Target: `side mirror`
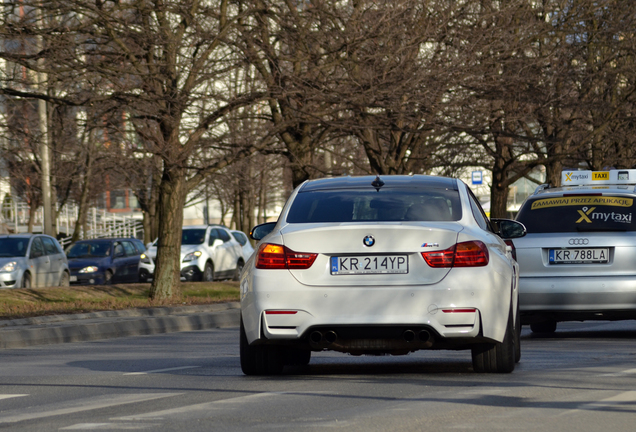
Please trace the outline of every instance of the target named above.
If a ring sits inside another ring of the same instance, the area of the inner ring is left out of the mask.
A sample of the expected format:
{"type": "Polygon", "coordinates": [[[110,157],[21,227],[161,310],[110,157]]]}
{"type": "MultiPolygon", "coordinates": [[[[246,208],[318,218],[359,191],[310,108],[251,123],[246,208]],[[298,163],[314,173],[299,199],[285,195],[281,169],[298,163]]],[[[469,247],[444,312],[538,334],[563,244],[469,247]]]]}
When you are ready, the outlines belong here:
{"type": "Polygon", "coordinates": [[[276,222],[270,222],[261,224],[254,227],[250,232],[250,237],[255,240],[259,241],[260,240],[273,231],[274,227],[276,226],[276,222]]]}
{"type": "Polygon", "coordinates": [[[505,239],[510,239],[524,237],[527,233],[526,227],[520,222],[508,219],[490,219],[496,229],[496,233],[501,237],[505,239]]]}
{"type": "Polygon", "coordinates": [[[213,249],[215,247],[221,246],[220,245],[224,244],[224,241],[221,239],[217,239],[219,238],[215,239],[212,245],[213,249]]]}

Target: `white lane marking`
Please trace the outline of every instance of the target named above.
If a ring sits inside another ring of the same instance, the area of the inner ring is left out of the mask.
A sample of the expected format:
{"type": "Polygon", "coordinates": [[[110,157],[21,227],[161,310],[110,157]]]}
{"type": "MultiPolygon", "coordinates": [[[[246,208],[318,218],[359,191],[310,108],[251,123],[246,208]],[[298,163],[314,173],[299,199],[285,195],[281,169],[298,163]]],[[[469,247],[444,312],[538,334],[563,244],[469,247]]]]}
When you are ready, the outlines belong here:
{"type": "Polygon", "coordinates": [[[0,400],[12,398],[19,397],[29,396],[29,394],[0,394],[0,400]]]}
{"type": "Polygon", "coordinates": [[[22,421],[49,417],[103,408],[134,403],[181,395],[183,393],[145,393],[141,394],[123,394],[111,395],[89,398],[79,401],[76,400],[58,404],[54,404],[56,408],[44,411],[4,416],[0,416],[0,424],[13,423],[22,421]]]}
{"type": "Polygon", "coordinates": [[[621,372],[603,374],[597,375],[599,376],[603,376],[607,377],[610,376],[622,376],[632,374],[636,374],[636,369],[627,369],[629,370],[619,371],[621,372]]]}
{"type": "MultiPolygon", "coordinates": [[[[170,409],[123,417],[110,418],[110,420],[121,420],[125,421],[144,420],[162,420],[166,417],[201,411],[207,412],[214,409],[228,409],[218,405],[240,404],[258,399],[289,394],[292,395],[298,395],[305,392],[266,392],[233,398],[225,399],[186,406],[170,409]]],[[[307,394],[324,393],[322,392],[307,392],[307,394]]]]}
{"type": "Polygon", "coordinates": [[[162,425],[156,424],[122,423],[81,423],[59,429],[62,430],[133,430],[150,429],[150,428],[157,429],[162,425]]]}
{"type": "MultiPolygon", "coordinates": [[[[611,397],[603,399],[599,401],[580,405],[577,409],[566,411],[560,415],[571,414],[585,410],[593,410],[603,408],[614,407],[622,404],[626,402],[632,402],[636,401],[636,391],[627,391],[611,397]]],[[[626,405],[625,408],[635,408],[631,405],[626,405]]]]}
{"type": "Polygon", "coordinates": [[[124,375],[142,375],[149,374],[166,372],[180,370],[196,368],[202,367],[200,366],[183,366],[181,367],[177,367],[161,369],[147,371],[124,373],[124,375]]]}

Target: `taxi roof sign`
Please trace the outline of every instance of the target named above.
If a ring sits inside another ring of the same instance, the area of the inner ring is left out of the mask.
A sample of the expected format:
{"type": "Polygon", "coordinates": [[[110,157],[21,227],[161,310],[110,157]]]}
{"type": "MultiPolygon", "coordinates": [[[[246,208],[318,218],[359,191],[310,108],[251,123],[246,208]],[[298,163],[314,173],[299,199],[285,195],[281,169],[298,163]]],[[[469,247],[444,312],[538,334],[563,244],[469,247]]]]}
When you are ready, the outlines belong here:
{"type": "Polygon", "coordinates": [[[589,185],[601,185],[610,184],[614,185],[625,184],[636,184],[636,169],[615,170],[598,171],[584,170],[585,171],[573,170],[566,170],[562,171],[561,185],[564,186],[589,185]]]}

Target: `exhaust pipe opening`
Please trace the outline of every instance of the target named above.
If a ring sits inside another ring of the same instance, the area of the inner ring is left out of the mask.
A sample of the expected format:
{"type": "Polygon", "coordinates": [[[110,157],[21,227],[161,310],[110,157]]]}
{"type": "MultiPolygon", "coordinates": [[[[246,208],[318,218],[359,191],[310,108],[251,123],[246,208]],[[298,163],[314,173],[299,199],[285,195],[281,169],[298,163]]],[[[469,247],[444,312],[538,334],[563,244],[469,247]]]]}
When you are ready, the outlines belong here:
{"type": "Polygon", "coordinates": [[[320,343],[322,340],[322,335],[319,331],[315,331],[310,334],[310,338],[311,342],[316,343],[320,343]]]}
{"type": "Polygon", "coordinates": [[[330,344],[334,343],[337,339],[337,334],[333,331],[329,331],[325,333],[325,341],[330,344]]]}
{"type": "Polygon", "coordinates": [[[431,336],[429,332],[425,330],[421,330],[418,334],[418,339],[423,342],[429,342],[431,338],[431,336]]]}
{"type": "Polygon", "coordinates": [[[411,330],[405,330],[403,334],[403,339],[407,342],[412,342],[415,338],[415,333],[411,330]]]}

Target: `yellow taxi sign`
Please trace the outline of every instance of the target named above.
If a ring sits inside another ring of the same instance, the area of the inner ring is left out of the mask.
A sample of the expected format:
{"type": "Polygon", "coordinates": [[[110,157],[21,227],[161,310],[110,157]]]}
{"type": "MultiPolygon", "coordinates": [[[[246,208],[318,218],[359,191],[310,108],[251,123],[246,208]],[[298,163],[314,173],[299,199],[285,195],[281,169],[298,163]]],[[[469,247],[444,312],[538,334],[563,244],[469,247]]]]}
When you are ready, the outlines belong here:
{"type": "Polygon", "coordinates": [[[607,180],[611,179],[609,175],[611,173],[608,171],[595,171],[597,172],[592,172],[592,181],[596,181],[607,180]]]}

